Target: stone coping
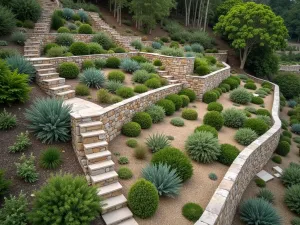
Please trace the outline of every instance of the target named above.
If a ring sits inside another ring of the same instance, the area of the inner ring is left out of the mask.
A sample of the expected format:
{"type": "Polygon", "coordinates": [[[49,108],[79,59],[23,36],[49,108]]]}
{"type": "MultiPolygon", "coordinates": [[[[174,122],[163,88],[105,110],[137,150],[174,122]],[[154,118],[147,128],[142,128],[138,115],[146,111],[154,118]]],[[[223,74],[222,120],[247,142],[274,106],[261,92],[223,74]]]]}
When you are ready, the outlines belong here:
{"type": "MultiPolygon", "coordinates": [[[[279,117],[280,101],[280,92],[279,87],[274,83],[274,97],[272,109],[273,125],[268,131],[253,142],[242,151],[234,161],[228,170],[199,220],[194,225],[231,225],[236,212],[237,207],[246,188],[257,172],[259,172],[268,161],[272,155],[279,141],[281,125],[281,121],[279,117]]],[[[258,82],[262,83],[264,80],[249,76],[258,82]]]]}
{"type": "Polygon", "coordinates": [[[116,103],[112,105],[96,111],[85,114],[80,114],[75,112],[70,115],[75,119],[86,118],[90,117],[99,116],[112,110],[117,109],[117,108],[132,102],[134,102],[140,98],[147,97],[145,96],[150,95],[158,92],[163,91],[172,87],[181,86],[183,85],[180,82],[179,84],[175,84],[169,85],[156,89],[148,91],[144,93],[139,94],[132,97],[124,100],[118,103],[116,103]]]}
{"type": "Polygon", "coordinates": [[[223,71],[227,70],[231,68],[227,63],[223,62],[222,63],[225,67],[221,69],[215,71],[204,76],[191,75],[187,75],[191,78],[196,79],[205,79],[215,75],[221,72],[222,71],[223,71]]]}
{"type": "Polygon", "coordinates": [[[300,64],[288,65],[289,64],[284,65],[286,64],[281,64],[279,70],[282,71],[295,72],[299,72],[300,70],[300,64]]]}
{"type": "Polygon", "coordinates": [[[186,59],[195,59],[195,57],[184,57],[170,56],[165,55],[157,53],[153,53],[143,52],[141,51],[139,52],[145,55],[150,55],[163,57],[170,58],[186,59]]]}

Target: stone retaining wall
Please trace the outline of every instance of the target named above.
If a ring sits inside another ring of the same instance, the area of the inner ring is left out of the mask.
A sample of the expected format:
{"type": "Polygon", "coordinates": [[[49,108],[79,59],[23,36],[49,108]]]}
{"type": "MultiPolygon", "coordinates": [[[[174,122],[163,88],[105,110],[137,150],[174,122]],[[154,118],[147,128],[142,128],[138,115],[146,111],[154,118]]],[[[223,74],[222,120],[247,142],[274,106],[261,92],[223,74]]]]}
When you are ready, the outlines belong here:
{"type": "Polygon", "coordinates": [[[124,124],[131,121],[132,118],[135,113],[143,111],[149,106],[155,103],[159,100],[170,94],[177,93],[182,89],[183,85],[181,84],[173,84],[153,90],[147,92],[142,94],[137,95],[128,99],[97,111],[92,113],[81,115],[77,113],[71,113],[72,135],[72,142],[74,150],[76,150],[77,154],[80,156],[85,153],[80,153],[83,144],[77,140],[82,140],[77,136],[80,136],[79,128],[79,124],[84,122],[95,121],[100,121],[103,123],[106,133],[108,142],[114,139],[120,132],[123,125],[124,124]]]}
{"type": "Polygon", "coordinates": [[[187,82],[186,86],[192,89],[196,92],[196,95],[198,100],[202,100],[203,95],[205,92],[215,88],[219,86],[219,85],[222,81],[230,76],[230,66],[227,64],[223,62],[225,68],[216,71],[207,75],[203,76],[195,76],[189,75],[191,76],[186,76],[186,80],[187,82]]]}
{"type": "MultiPolygon", "coordinates": [[[[201,217],[194,225],[231,225],[242,196],[245,190],[255,175],[261,170],[271,157],[278,144],[280,136],[281,122],[279,118],[280,100],[280,94],[279,87],[274,84],[274,97],[272,109],[272,115],[274,124],[268,131],[253,142],[242,151],[232,164],[215,192],[201,217]]],[[[252,77],[251,78],[257,81],[262,82],[262,80],[252,77]]]]}
{"type": "Polygon", "coordinates": [[[300,65],[280,65],[280,69],[278,70],[282,71],[297,72],[299,72],[300,70],[300,65]]]}
{"type": "Polygon", "coordinates": [[[227,50],[219,50],[219,52],[217,53],[206,53],[204,54],[208,56],[212,56],[214,57],[219,61],[223,62],[227,62],[227,59],[228,55],[227,50]]]}

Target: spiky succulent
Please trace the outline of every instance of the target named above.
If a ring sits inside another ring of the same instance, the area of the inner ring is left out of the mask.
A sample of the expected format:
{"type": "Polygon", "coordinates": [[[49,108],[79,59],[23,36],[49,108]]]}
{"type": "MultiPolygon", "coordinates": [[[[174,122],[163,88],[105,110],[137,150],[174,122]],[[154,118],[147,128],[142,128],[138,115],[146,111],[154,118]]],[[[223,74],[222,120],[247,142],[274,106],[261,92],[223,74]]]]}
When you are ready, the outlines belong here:
{"type": "Polygon", "coordinates": [[[168,136],[166,136],[162,134],[152,134],[154,135],[150,135],[146,140],[146,144],[150,150],[154,153],[166,147],[169,147],[170,145],[170,143],[167,137],[168,136]]]}
{"type": "Polygon", "coordinates": [[[158,163],[160,164],[152,164],[148,166],[142,170],[142,176],[147,180],[154,184],[160,196],[163,196],[174,197],[178,195],[181,187],[182,185],[182,181],[180,177],[178,175],[176,169],[172,169],[169,165],[158,163]]]}
{"type": "Polygon", "coordinates": [[[106,79],[104,74],[102,71],[98,70],[95,68],[89,68],[84,71],[82,75],[80,75],[80,82],[84,83],[85,84],[89,87],[93,87],[98,89],[104,86],[106,81],[106,79]]]}
{"type": "Polygon", "coordinates": [[[70,135],[71,128],[70,117],[71,106],[67,105],[64,105],[62,100],[47,98],[42,99],[37,99],[30,108],[26,110],[25,116],[29,123],[28,128],[33,132],[36,137],[44,143],[61,142],[65,142],[69,140],[71,136],[70,135]]]}
{"type": "Polygon", "coordinates": [[[122,61],[120,65],[120,68],[125,71],[131,73],[135,72],[135,71],[140,69],[140,67],[139,63],[131,59],[126,59],[122,60],[122,61]]]}

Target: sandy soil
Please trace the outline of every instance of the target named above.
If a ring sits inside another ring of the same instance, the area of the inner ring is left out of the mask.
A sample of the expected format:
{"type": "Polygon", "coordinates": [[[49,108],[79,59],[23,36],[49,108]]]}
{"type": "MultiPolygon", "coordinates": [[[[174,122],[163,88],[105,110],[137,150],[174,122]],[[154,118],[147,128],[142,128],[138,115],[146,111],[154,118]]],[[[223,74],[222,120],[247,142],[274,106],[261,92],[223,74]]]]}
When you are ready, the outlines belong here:
{"type": "MultiPolygon", "coordinates": [[[[184,204],[188,202],[194,202],[199,204],[204,208],[206,207],[214,192],[220,182],[227,171],[228,167],[217,162],[210,164],[202,164],[192,161],[194,173],[191,179],[185,183],[182,188],[179,196],[174,199],[170,198],[160,198],[159,207],[155,215],[151,218],[144,220],[136,218],[139,224],[148,225],[163,225],[186,224],[193,224],[184,218],[181,214],[181,209],[184,204]],[[218,176],[218,181],[209,180],[208,175],[213,172],[218,176]]],[[[170,124],[170,120],[175,117],[181,117],[181,111],[178,111],[170,117],[166,117],[164,121],[158,124],[154,124],[150,129],[142,131],[141,135],[137,139],[140,144],[144,144],[146,139],[150,134],[159,133],[172,136],[176,138],[170,143],[175,147],[184,151],[184,144],[188,136],[193,133],[194,129],[203,123],[202,118],[206,113],[207,104],[200,102],[190,103],[189,107],[198,111],[198,120],[194,121],[185,120],[185,127],[175,127],[170,124]]],[[[137,179],[141,177],[141,170],[150,162],[152,153],[148,152],[145,160],[136,160],[133,154],[133,149],[127,147],[125,143],[128,138],[122,135],[118,135],[109,145],[109,148],[112,153],[120,153],[120,156],[124,156],[128,157],[129,161],[128,167],[133,171],[134,177],[128,181],[120,180],[120,181],[123,186],[123,192],[126,197],[130,187],[137,179]]],[[[241,151],[244,147],[235,142],[234,137],[236,130],[224,126],[219,133],[219,139],[220,143],[228,143],[234,145],[241,151]]],[[[226,108],[234,107],[229,99],[229,94],[227,93],[222,95],[218,101],[226,108]]],[[[267,110],[270,109],[274,97],[270,95],[264,99],[267,110]]],[[[114,161],[117,162],[118,156],[113,155],[114,161]]],[[[260,107],[249,103],[249,105],[258,108],[260,107]]],[[[120,167],[116,162],[116,170],[120,167]]],[[[243,108],[245,106],[240,106],[239,108],[243,108]]]]}
{"type": "MultiPolygon", "coordinates": [[[[290,211],[284,203],[284,198],[285,188],[279,178],[274,178],[274,180],[268,182],[266,188],[272,191],[275,196],[275,201],[274,205],[283,219],[283,225],[290,225],[290,221],[297,215],[290,211]]],[[[291,150],[289,154],[285,157],[282,157],[282,164],[277,164],[270,160],[263,169],[270,173],[274,174],[272,168],[277,165],[283,169],[289,166],[290,162],[300,163],[299,150],[296,143],[292,141],[291,150]]],[[[251,182],[244,193],[243,197],[241,202],[249,198],[253,198],[259,191],[259,186],[258,188],[253,180],[251,182]]],[[[285,107],[280,114],[280,118],[288,119],[287,112],[291,108],[285,107]]],[[[239,220],[238,209],[234,219],[233,225],[242,225],[243,223],[239,220]]],[[[293,134],[293,137],[298,136],[293,134]]]]}

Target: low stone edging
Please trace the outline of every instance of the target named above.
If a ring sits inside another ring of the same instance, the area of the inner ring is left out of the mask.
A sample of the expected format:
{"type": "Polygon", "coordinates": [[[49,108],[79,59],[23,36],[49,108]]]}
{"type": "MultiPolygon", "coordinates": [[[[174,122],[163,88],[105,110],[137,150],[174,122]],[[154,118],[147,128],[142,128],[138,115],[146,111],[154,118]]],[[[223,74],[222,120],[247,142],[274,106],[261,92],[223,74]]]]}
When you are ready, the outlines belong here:
{"type": "Polygon", "coordinates": [[[223,62],[225,62],[226,64],[228,56],[227,50],[219,50],[219,52],[217,53],[205,53],[206,56],[211,56],[215,57],[218,61],[223,62]]]}
{"type": "MultiPolygon", "coordinates": [[[[233,220],[239,203],[243,194],[253,177],[261,170],[271,157],[279,142],[281,126],[281,120],[279,119],[280,101],[280,92],[279,87],[274,83],[274,97],[272,109],[273,125],[268,131],[253,142],[242,151],[229,168],[223,179],[215,192],[201,217],[194,225],[231,225],[233,220]]],[[[263,80],[251,76],[251,78],[261,83],[263,80]]]]}
{"type": "Polygon", "coordinates": [[[280,68],[279,70],[281,71],[296,72],[300,72],[300,65],[282,65],[281,63],[280,68]]]}

